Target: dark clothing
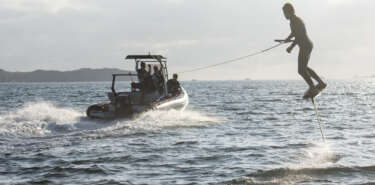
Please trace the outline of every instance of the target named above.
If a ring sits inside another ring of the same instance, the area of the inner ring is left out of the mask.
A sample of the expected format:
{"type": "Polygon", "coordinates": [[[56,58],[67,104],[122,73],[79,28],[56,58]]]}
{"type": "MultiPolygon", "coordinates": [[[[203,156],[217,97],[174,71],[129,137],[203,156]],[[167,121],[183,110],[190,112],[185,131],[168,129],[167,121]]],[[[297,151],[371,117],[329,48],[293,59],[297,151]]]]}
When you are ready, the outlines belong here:
{"type": "Polygon", "coordinates": [[[176,95],[180,92],[181,88],[181,87],[178,81],[174,79],[170,79],[169,81],[168,79],[167,85],[168,89],[168,93],[171,93],[172,95],[176,95]]]}
{"type": "Polygon", "coordinates": [[[150,74],[146,69],[142,68],[138,69],[137,70],[137,75],[139,82],[140,83],[133,83],[131,84],[133,89],[138,89],[142,91],[148,91],[150,85],[148,84],[150,84],[148,79],[150,79],[150,74]]]}
{"type": "Polygon", "coordinates": [[[146,77],[143,83],[144,84],[144,88],[145,92],[152,92],[155,88],[152,80],[152,76],[148,76],[150,75],[146,76],[146,77]]]}
{"type": "Polygon", "coordinates": [[[301,18],[300,18],[296,16],[292,16],[290,19],[290,23],[291,33],[290,37],[294,37],[295,38],[292,44],[293,46],[298,44],[299,48],[298,63],[298,72],[303,78],[310,87],[314,87],[314,83],[311,78],[311,77],[318,81],[319,82],[321,82],[321,80],[317,74],[310,68],[309,69],[308,64],[313,48],[313,44],[309,37],[308,37],[305,25],[301,18]]]}
{"type": "Polygon", "coordinates": [[[305,25],[301,18],[297,17],[298,16],[294,16],[290,18],[290,21],[291,35],[293,35],[295,39],[294,42],[296,44],[301,48],[307,49],[310,48],[312,49],[313,45],[312,41],[308,37],[305,25]]]}
{"type": "Polygon", "coordinates": [[[316,80],[320,79],[319,78],[315,72],[310,68],[309,69],[308,64],[311,54],[313,48],[304,48],[300,47],[298,58],[298,72],[309,85],[309,86],[313,85],[311,78],[312,77],[316,80]]]}
{"type": "Polygon", "coordinates": [[[163,76],[161,72],[162,71],[156,71],[152,76],[153,86],[154,84],[154,89],[159,91],[160,95],[163,92],[164,80],[163,76]]]}
{"type": "Polygon", "coordinates": [[[131,85],[132,89],[136,90],[134,89],[141,89],[139,90],[145,89],[143,87],[143,83],[138,83],[132,82],[131,85]]]}
{"type": "Polygon", "coordinates": [[[298,73],[301,74],[305,67],[306,69],[311,55],[312,49],[313,48],[300,48],[298,58],[298,73]]]}
{"type": "Polygon", "coordinates": [[[148,75],[149,77],[149,72],[146,71],[146,69],[141,69],[143,68],[137,70],[138,79],[140,83],[144,82],[144,81],[147,77],[148,75]]]}

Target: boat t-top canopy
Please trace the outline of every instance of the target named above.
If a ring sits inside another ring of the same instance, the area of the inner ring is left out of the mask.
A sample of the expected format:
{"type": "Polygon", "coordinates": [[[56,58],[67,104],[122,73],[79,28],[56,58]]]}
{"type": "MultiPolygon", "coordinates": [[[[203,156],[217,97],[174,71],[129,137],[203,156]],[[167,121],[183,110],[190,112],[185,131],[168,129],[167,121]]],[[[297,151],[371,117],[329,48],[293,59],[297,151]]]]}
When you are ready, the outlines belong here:
{"type": "Polygon", "coordinates": [[[129,55],[124,59],[136,59],[134,60],[141,59],[167,59],[161,55],[129,55]]]}
{"type": "MultiPolygon", "coordinates": [[[[152,55],[149,53],[150,54],[142,55],[127,55],[125,58],[125,60],[130,59],[134,59],[136,64],[135,69],[135,70],[138,74],[139,67],[138,69],[139,64],[144,62],[146,63],[151,62],[155,62],[160,64],[160,68],[158,69],[161,71],[163,78],[164,94],[166,97],[167,93],[167,85],[166,83],[168,79],[168,75],[167,62],[166,58],[161,55],[152,55]]],[[[113,85],[111,86],[114,86],[114,82],[116,75],[114,75],[113,78],[113,85]]],[[[152,71],[148,71],[149,73],[152,71]]],[[[114,89],[113,92],[115,93],[114,89]]]]}

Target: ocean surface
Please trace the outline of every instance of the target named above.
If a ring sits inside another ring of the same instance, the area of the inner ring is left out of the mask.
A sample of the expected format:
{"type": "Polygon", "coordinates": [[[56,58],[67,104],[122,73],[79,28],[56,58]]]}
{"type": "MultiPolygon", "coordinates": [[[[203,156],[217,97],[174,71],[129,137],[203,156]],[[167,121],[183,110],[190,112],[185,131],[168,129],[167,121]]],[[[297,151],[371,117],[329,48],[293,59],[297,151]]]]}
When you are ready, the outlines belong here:
{"type": "MultiPolygon", "coordinates": [[[[303,100],[301,96],[307,88],[303,81],[200,81],[182,82],[190,97],[190,104],[184,112],[172,111],[156,111],[146,113],[133,120],[97,121],[86,118],[85,111],[89,105],[107,100],[106,94],[109,90],[110,82],[86,83],[0,83],[0,184],[158,184],[162,185],[187,184],[351,184],[375,184],[375,79],[356,79],[344,81],[329,81],[329,86],[317,100],[320,117],[326,142],[323,142],[312,102],[303,100]]],[[[121,88],[128,89],[126,82],[121,82],[121,88]]]]}

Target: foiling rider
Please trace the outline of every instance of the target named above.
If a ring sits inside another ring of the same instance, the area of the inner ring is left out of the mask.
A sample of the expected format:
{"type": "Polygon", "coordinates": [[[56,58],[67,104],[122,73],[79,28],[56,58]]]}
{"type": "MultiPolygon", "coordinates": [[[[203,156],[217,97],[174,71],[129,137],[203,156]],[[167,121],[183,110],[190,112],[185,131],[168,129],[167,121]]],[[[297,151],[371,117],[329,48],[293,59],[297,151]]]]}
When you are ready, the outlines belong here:
{"type": "MultiPolygon", "coordinates": [[[[291,34],[282,42],[292,42],[292,44],[286,49],[289,54],[297,44],[299,46],[298,65],[298,72],[303,78],[306,82],[310,88],[304,94],[303,98],[308,98],[316,96],[319,92],[323,90],[328,85],[315,73],[316,72],[309,67],[308,68],[308,64],[313,47],[313,43],[308,37],[305,25],[303,21],[300,17],[296,16],[294,8],[291,3],[286,3],[283,7],[283,12],[286,19],[290,20],[291,34]],[[312,79],[316,80],[319,83],[315,86],[312,79]],[[294,40],[291,39],[294,38],[294,40]]],[[[280,41],[279,39],[275,41],[280,41]]]]}

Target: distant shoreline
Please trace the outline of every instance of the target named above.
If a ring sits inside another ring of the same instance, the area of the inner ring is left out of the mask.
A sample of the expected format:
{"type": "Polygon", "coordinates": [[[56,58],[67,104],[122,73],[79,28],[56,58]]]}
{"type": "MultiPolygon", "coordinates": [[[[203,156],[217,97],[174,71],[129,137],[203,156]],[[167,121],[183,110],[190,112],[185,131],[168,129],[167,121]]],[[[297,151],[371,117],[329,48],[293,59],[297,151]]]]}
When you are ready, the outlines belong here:
{"type": "MultiPolygon", "coordinates": [[[[135,73],[132,71],[122,70],[114,68],[91,69],[89,68],[81,68],[81,69],[69,71],[45,70],[37,70],[29,72],[11,72],[0,69],[0,82],[5,83],[12,83],[17,82],[21,83],[40,82],[103,82],[112,80],[112,74],[124,73],[128,74],[129,73],[135,73]]],[[[129,77],[123,77],[118,80],[125,81],[129,81],[132,79],[129,77]]]]}

